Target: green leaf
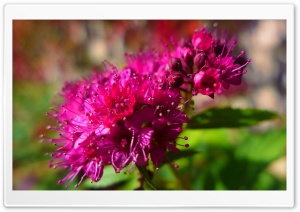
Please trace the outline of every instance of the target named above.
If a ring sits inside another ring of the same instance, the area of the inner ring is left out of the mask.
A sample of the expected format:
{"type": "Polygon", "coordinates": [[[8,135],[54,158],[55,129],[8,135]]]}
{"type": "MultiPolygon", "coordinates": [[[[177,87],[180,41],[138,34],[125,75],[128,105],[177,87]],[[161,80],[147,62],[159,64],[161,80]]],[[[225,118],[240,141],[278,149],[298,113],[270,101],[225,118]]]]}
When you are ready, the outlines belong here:
{"type": "MultiPolygon", "coordinates": [[[[84,185],[85,188],[90,189],[105,189],[111,187],[112,187],[115,185],[120,185],[120,186],[129,182],[134,179],[137,181],[137,176],[134,172],[129,174],[127,173],[125,174],[124,172],[118,173],[117,174],[112,166],[106,166],[104,169],[103,175],[100,181],[95,183],[96,182],[91,183],[90,180],[85,180],[84,185]]],[[[133,189],[136,187],[133,187],[129,189],[133,189]]]]}
{"type": "MultiPolygon", "coordinates": [[[[222,128],[224,129],[218,128],[220,129],[187,129],[183,130],[179,136],[180,137],[184,137],[184,136],[188,137],[188,140],[183,142],[189,144],[189,146],[186,150],[196,150],[197,152],[201,152],[204,146],[208,145],[217,146],[227,147],[232,145],[231,139],[232,141],[233,134],[236,134],[236,129],[230,129],[222,128]]],[[[176,143],[183,143],[182,139],[178,139],[176,143]]],[[[185,151],[184,147],[179,148],[184,151],[185,151]]]]}
{"type": "MultiPolygon", "coordinates": [[[[190,157],[200,152],[193,150],[183,150],[185,151],[175,152],[168,152],[167,154],[168,158],[172,161],[178,160],[178,159],[190,157]]],[[[168,162],[170,161],[166,160],[161,163],[170,163],[168,162]]]]}
{"type": "Polygon", "coordinates": [[[187,127],[191,129],[206,128],[234,128],[251,126],[256,125],[263,121],[269,120],[279,117],[276,113],[269,111],[249,108],[247,109],[236,109],[227,107],[225,108],[211,108],[193,117],[187,127]]]}
{"type": "MultiPolygon", "coordinates": [[[[190,181],[194,190],[224,190],[278,190],[285,189],[285,181],[276,179],[273,177],[263,175],[261,179],[261,173],[266,172],[266,168],[275,160],[284,156],[285,155],[286,139],[286,129],[276,129],[263,132],[254,131],[249,129],[244,129],[242,130],[234,130],[232,131],[240,135],[234,136],[234,142],[231,147],[224,148],[221,146],[214,143],[206,142],[202,144],[208,148],[202,148],[202,153],[193,157],[193,167],[188,170],[191,174],[190,181]]],[[[219,129],[231,131],[233,129],[219,129]]]]}
{"type": "Polygon", "coordinates": [[[148,172],[146,168],[147,167],[143,167],[136,165],[138,169],[144,178],[145,180],[150,186],[153,190],[157,190],[156,189],[152,182],[151,181],[150,176],[149,178],[148,172]]]}
{"type": "Polygon", "coordinates": [[[276,129],[268,132],[252,134],[246,134],[243,138],[244,141],[237,147],[236,152],[236,157],[262,163],[270,163],[279,158],[285,155],[286,147],[286,129],[276,129]]]}
{"type": "Polygon", "coordinates": [[[262,171],[259,175],[257,181],[254,183],[253,188],[255,190],[285,190],[286,188],[286,181],[284,180],[280,180],[278,179],[274,176],[266,171],[262,171]]]}

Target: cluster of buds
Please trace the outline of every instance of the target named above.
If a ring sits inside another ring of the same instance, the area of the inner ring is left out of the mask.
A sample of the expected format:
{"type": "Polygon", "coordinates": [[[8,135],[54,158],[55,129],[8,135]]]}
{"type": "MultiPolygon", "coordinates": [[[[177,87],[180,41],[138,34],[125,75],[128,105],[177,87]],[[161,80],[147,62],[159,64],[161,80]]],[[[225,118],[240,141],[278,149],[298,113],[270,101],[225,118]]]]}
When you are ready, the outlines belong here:
{"type": "Polygon", "coordinates": [[[190,100],[183,92],[190,92],[194,95],[201,94],[214,97],[214,93],[221,93],[222,87],[228,89],[230,84],[238,85],[241,81],[241,76],[246,73],[245,66],[251,61],[243,59],[244,50],[235,58],[230,55],[235,45],[234,39],[228,42],[222,36],[219,40],[216,35],[212,36],[205,28],[199,31],[195,32],[191,40],[183,40],[175,45],[173,50],[167,49],[162,55],[155,51],[138,52],[137,54],[125,54],[126,66],[120,70],[106,61],[101,71],[95,71],[88,77],[72,83],[66,82],[62,90],[61,96],[64,102],[46,114],[58,121],[58,126],[48,126],[47,129],[59,132],[59,137],[53,138],[41,135],[43,141],[52,143],[58,146],[57,151],[48,154],[53,157],[49,166],[53,168],[62,167],[70,170],[69,174],[57,182],[60,184],[69,181],[66,185],[67,188],[76,176],[82,173],[80,181],[76,185],[80,184],[84,178],[89,178],[94,182],[99,181],[103,174],[104,166],[112,165],[117,173],[130,165],[129,169],[135,166],[148,166],[150,159],[157,169],[164,160],[168,161],[175,169],[180,167],[168,158],[166,152],[180,152],[179,147],[189,147],[185,142],[189,138],[185,137],[178,138],[184,124],[190,120],[181,108],[190,100]]]}

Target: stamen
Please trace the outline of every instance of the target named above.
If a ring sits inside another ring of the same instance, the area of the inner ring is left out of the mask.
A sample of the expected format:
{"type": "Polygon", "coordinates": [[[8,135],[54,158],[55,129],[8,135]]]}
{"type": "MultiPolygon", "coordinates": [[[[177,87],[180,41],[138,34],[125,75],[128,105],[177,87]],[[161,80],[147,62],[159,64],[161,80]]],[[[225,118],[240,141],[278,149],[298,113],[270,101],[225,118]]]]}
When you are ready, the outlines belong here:
{"type": "Polygon", "coordinates": [[[245,51],[243,49],[240,54],[236,57],[234,61],[235,61],[241,56],[245,54],[245,51]]]}
{"type": "Polygon", "coordinates": [[[251,62],[251,59],[248,59],[246,63],[243,65],[231,71],[233,72],[239,70],[244,67],[251,62]]]}
{"type": "Polygon", "coordinates": [[[172,166],[177,169],[179,168],[179,165],[174,163],[174,162],[171,161],[167,155],[165,155],[167,159],[172,166]]]}
{"type": "Polygon", "coordinates": [[[218,56],[222,56],[224,52],[226,46],[227,44],[225,39],[222,51],[220,55],[218,56]]]}

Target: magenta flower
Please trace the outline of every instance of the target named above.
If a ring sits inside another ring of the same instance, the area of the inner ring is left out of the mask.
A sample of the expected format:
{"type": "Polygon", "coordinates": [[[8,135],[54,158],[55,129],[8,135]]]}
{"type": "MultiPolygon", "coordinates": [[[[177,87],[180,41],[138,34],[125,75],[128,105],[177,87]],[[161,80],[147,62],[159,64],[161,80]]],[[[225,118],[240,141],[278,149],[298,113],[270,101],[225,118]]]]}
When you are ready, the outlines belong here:
{"type": "MultiPolygon", "coordinates": [[[[234,39],[227,43],[225,39],[218,39],[216,35],[212,36],[205,28],[195,33],[191,40],[183,40],[171,50],[167,48],[161,55],[153,50],[144,52],[140,51],[136,54],[125,54],[126,64],[124,68],[119,71],[116,67],[105,61],[102,72],[94,71],[92,75],[88,77],[73,83],[65,83],[61,95],[63,102],[46,114],[58,121],[59,125],[47,127],[60,133],[56,139],[43,136],[43,140],[58,145],[57,150],[49,155],[53,156],[49,167],[62,167],[71,171],[64,178],[58,181],[59,185],[68,181],[66,188],[78,175],[82,175],[76,186],[80,184],[84,178],[89,178],[94,182],[99,181],[103,175],[104,167],[110,165],[114,168],[116,173],[120,172],[131,163],[130,167],[139,166],[148,166],[150,159],[157,169],[164,160],[172,164],[176,168],[180,167],[168,158],[166,152],[180,152],[179,146],[188,147],[188,144],[180,144],[176,141],[183,128],[183,124],[189,122],[189,118],[181,109],[190,99],[190,95],[184,95],[189,92],[194,95],[201,94],[214,97],[214,93],[221,93],[223,88],[228,89],[230,84],[237,85],[241,83],[241,76],[246,73],[245,67],[251,61],[242,59],[244,51],[235,58],[230,55],[235,44],[234,39]]],[[[183,141],[188,139],[184,136],[183,141]]]]}
{"type": "Polygon", "coordinates": [[[196,32],[193,37],[193,43],[194,47],[197,52],[196,56],[194,58],[194,66],[196,67],[196,71],[193,75],[193,95],[197,95],[199,93],[210,96],[210,97],[214,98],[214,93],[222,94],[222,88],[228,89],[232,85],[238,85],[241,83],[241,79],[242,75],[246,73],[245,68],[251,60],[245,60],[242,56],[246,53],[243,51],[236,57],[231,56],[232,51],[237,43],[233,37],[229,42],[227,42],[223,32],[221,39],[218,38],[215,33],[214,37],[211,37],[209,33],[203,28],[200,32],[196,32]],[[208,43],[210,43],[209,49],[208,47],[208,43]]]}
{"type": "Polygon", "coordinates": [[[140,51],[136,54],[130,54],[126,53],[125,56],[126,62],[128,67],[130,68],[139,75],[148,75],[155,74],[159,71],[162,70],[161,56],[157,52],[153,50],[154,51],[148,51],[144,52],[140,51]]]}
{"type": "Polygon", "coordinates": [[[167,151],[179,151],[175,141],[182,129],[183,123],[189,121],[185,114],[177,108],[181,100],[179,89],[170,88],[179,83],[175,78],[171,86],[167,78],[169,72],[163,69],[163,65],[153,53],[141,53],[137,55],[127,55],[127,61],[130,56],[130,62],[122,71],[118,72],[115,67],[106,62],[104,73],[96,72],[88,78],[74,83],[66,83],[61,94],[64,102],[57,110],[53,109],[47,114],[59,122],[59,127],[50,126],[49,129],[60,131],[59,138],[45,138],[45,140],[60,146],[56,151],[50,155],[54,158],[50,161],[50,167],[63,167],[69,169],[71,173],[57,183],[61,184],[69,180],[68,186],[79,173],[83,173],[78,184],[87,177],[96,182],[100,180],[105,166],[112,165],[117,173],[124,169],[129,164],[143,166],[148,166],[150,157],[157,169],[165,157],[167,151]]]}
{"type": "Polygon", "coordinates": [[[204,71],[202,70],[201,70],[194,76],[193,81],[194,83],[193,94],[196,95],[199,93],[211,96],[213,99],[213,94],[217,92],[217,93],[221,93],[221,84],[219,80],[218,79],[218,75],[217,71],[213,68],[209,68],[209,69],[204,71]]]}
{"type": "Polygon", "coordinates": [[[203,28],[199,31],[195,32],[192,38],[192,45],[194,46],[195,50],[200,51],[206,51],[210,49],[212,45],[213,40],[210,32],[209,32],[204,28],[203,28]]]}

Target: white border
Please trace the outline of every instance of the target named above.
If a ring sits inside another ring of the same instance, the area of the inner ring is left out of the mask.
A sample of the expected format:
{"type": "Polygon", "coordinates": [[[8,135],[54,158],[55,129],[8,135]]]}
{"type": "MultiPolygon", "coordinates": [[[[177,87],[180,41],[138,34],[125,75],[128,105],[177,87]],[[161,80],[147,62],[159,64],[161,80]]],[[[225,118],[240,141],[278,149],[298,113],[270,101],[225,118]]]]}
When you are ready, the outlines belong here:
{"type": "Polygon", "coordinates": [[[293,5],[283,4],[274,5],[260,4],[247,4],[241,5],[233,4],[121,4],[8,4],[4,8],[4,71],[4,141],[4,173],[4,205],[8,207],[23,207],[40,206],[51,207],[55,206],[76,207],[112,206],[117,207],[127,206],[134,207],[146,206],[151,207],[193,207],[202,206],[219,207],[238,206],[267,207],[292,207],[294,203],[294,9],[293,5]],[[12,21],[16,19],[78,19],[155,19],[230,19],[234,20],[249,19],[274,19],[287,20],[287,131],[287,191],[281,191],[16,191],[12,190],[12,21]]]}

